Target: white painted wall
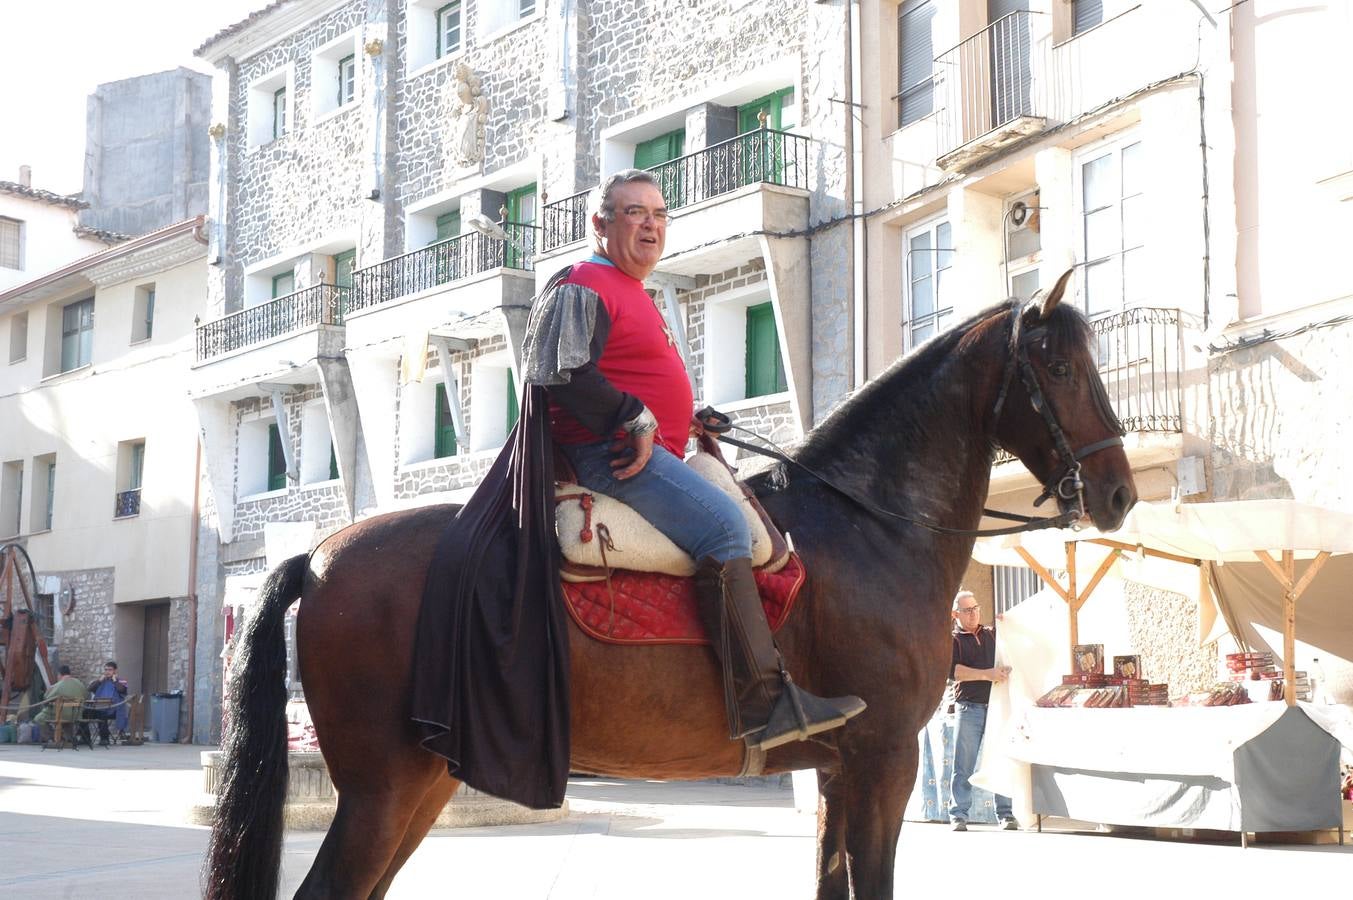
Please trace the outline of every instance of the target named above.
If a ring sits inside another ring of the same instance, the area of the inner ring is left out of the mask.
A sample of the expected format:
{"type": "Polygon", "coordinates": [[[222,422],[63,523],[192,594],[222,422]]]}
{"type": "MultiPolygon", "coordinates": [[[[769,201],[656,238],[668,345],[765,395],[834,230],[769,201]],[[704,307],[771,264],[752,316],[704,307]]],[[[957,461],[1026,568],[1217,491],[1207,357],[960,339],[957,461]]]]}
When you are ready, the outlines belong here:
{"type": "Polygon", "coordinates": [[[21,269],[0,268],[0,293],[8,290],[61,267],[70,262],[105,249],[105,245],[97,240],[77,236],[73,230],[77,223],[77,212],[71,209],[0,192],[0,217],[20,221],[21,247],[21,269]]]}
{"type": "MultiPolygon", "coordinates": [[[[6,423],[0,443],[0,463],[23,461],[23,505],[20,526],[36,565],[45,572],[114,566],[116,603],[189,594],[188,562],[198,424],[183,383],[192,352],[193,317],[204,310],[206,261],[199,259],[170,269],[95,289],[96,312],[92,366],[43,381],[38,353],[19,365],[0,368],[0,422],[6,423]],[[146,445],[140,515],[114,520],[120,443],[144,438],[146,445]],[[57,473],[52,530],[35,534],[33,499],[45,470],[33,460],[55,453],[57,473]],[[138,288],[151,280],[157,285],[156,319],[151,340],[131,344],[132,322],[138,288]]],[[[47,304],[63,305],[85,292],[30,306],[30,326],[40,347],[47,304]]]]}

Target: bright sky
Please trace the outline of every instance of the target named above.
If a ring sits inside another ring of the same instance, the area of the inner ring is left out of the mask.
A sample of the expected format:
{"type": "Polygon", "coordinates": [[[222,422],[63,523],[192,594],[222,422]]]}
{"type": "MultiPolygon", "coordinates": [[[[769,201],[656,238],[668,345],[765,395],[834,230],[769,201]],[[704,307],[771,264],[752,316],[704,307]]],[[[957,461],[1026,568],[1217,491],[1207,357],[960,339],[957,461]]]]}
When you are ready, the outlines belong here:
{"type": "Polygon", "coordinates": [[[85,135],[86,99],[98,84],[183,66],[212,73],[211,65],[192,56],[194,50],[217,31],[268,5],[272,0],[64,0],[0,0],[6,39],[0,58],[0,180],[18,181],[20,164],[32,166],[34,187],[66,194],[81,191],[85,135]]]}

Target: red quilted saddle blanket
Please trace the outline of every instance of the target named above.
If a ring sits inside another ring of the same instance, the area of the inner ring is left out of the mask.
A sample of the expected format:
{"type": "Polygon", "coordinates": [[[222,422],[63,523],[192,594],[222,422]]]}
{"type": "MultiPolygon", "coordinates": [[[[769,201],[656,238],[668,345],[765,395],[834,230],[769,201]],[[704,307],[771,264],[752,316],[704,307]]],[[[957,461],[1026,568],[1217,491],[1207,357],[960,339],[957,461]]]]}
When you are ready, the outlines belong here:
{"type": "MultiPolygon", "coordinates": [[[[708,644],[709,640],[698,616],[693,578],[614,570],[609,585],[604,581],[580,583],[562,582],[566,605],[573,620],[584,633],[603,642],[626,644],[652,644],[661,643],[708,644]]],[[[785,622],[806,578],[806,572],[797,554],[791,554],[787,563],[776,573],[754,572],[770,628],[775,631],[785,622]]]]}

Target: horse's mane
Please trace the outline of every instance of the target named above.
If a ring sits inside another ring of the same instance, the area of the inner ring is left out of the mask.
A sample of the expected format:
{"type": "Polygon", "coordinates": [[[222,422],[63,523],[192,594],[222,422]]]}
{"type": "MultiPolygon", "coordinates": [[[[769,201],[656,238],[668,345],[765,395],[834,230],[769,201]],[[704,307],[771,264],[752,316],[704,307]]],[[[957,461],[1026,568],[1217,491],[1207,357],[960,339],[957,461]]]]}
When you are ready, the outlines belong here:
{"type": "Polygon", "coordinates": [[[1061,347],[1087,347],[1091,334],[1087,319],[1072,305],[1057,304],[1046,321],[1041,319],[1038,307],[1013,298],[990,305],[912,350],[843,401],[807,435],[795,456],[805,460],[826,453],[836,454],[864,436],[858,422],[869,422],[871,433],[888,432],[904,453],[939,424],[952,419],[954,410],[943,403],[946,375],[957,359],[982,346],[991,346],[994,331],[1001,331],[1002,360],[1008,352],[1008,326],[1011,310],[1023,306],[1021,328],[1025,332],[1041,327],[1050,345],[1061,347]]]}

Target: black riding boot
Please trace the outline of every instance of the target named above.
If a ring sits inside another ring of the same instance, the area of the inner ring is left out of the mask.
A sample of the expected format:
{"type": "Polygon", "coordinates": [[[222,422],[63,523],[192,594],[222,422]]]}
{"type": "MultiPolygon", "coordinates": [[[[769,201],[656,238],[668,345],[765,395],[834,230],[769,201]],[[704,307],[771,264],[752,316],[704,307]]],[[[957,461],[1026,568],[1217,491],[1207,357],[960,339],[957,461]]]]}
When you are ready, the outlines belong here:
{"type": "Polygon", "coordinates": [[[866,707],[858,697],[820,698],[797,687],[784,669],[766,620],[748,558],[734,559],[723,565],[708,557],[699,561],[695,577],[699,612],[721,665],[731,739],[745,738],[750,746],[765,750],[840,726],[866,707]]]}

